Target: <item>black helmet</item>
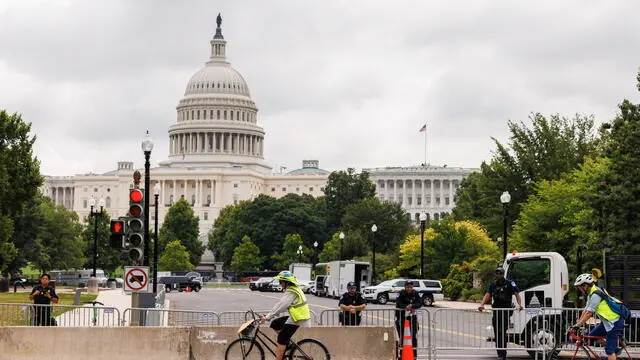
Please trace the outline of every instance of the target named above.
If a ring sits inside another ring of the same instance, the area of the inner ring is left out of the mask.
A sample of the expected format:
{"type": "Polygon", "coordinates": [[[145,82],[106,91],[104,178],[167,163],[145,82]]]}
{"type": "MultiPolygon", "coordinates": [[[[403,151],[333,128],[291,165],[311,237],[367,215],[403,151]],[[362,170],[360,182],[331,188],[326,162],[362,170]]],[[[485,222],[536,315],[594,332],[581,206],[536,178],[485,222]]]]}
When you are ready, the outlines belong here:
{"type": "Polygon", "coordinates": [[[347,285],[347,290],[352,289],[352,290],[357,288],[357,286],[355,282],[349,282],[347,285]]]}
{"type": "Polygon", "coordinates": [[[405,285],[409,285],[413,286],[414,284],[412,280],[405,280],[404,285],[407,286],[405,285]]]}
{"type": "Polygon", "coordinates": [[[505,271],[503,267],[500,264],[496,269],[495,271],[497,275],[497,273],[499,273],[504,275],[505,271]]]}

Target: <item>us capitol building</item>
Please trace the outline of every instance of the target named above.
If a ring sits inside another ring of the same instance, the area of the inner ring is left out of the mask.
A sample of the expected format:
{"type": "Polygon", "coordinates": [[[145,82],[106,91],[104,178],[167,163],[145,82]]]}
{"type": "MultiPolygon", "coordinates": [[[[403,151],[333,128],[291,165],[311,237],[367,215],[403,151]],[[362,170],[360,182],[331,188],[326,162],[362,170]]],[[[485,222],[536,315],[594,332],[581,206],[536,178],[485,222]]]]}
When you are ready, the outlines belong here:
{"type": "MultiPolygon", "coordinates": [[[[252,99],[245,79],[226,59],[226,41],[223,36],[221,26],[222,19],[218,15],[216,32],[210,43],[210,56],[204,67],[195,73],[187,84],[184,96],[177,104],[177,122],[168,128],[170,142],[169,158],[151,169],[151,190],[157,182],[160,187],[158,216],[160,225],[171,205],[182,198],[188,200],[199,219],[200,240],[206,244],[209,232],[222,208],[243,200],[250,200],[262,194],[278,198],[291,193],[322,196],[330,172],[319,168],[318,160],[302,160],[302,168],[287,172],[275,171],[264,161],[264,148],[265,132],[258,122],[256,105],[252,99]]],[[[416,221],[420,212],[426,212],[431,219],[436,219],[454,208],[453,195],[461,180],[475,169],[452,168],[427,166],[395,167],[367,169],[377,189],[377,195],[383,200],[400,202],[416,221]]],[[[115,170],[102,174],[89,173],[72,176],[46,176],[42,192],[56,203],[74,211],[83,219],[90,211],[90,200],[103,199],[106,210],[113,218],[126,215],[129,205],[128,192],[133,186],[133,162],[121,161],[115,170]]],[[[206,269],[216,261],[208,249],[204,254],[199,268],[206,269]]],[[[151,207],[150,221],[154,222],[153,195],[147,196],[151,207]]]]}

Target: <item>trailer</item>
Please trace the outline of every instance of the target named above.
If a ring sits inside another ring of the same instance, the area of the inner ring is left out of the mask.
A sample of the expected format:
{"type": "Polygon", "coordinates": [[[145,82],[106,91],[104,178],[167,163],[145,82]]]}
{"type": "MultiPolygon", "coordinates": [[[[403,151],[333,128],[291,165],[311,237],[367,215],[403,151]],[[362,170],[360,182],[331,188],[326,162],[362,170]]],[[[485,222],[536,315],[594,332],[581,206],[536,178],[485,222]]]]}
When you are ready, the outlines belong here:
{"type": "Polygon", "coordinates": [[[359,291],[369,284],[372,273],[372,269],[369,262],[349,260],[343,260],[341,261],[333,261],[326,263],[319,263],[316,266],[325,268],[326,275],[324,283],[327,297],[339,298],[343,293],[347,291],[347,283],[354,282],[359,291]]]}
{"type": "Polygon", "coordinates": [[[312,275],[312,265],[305,263],[294,263],[289,265],[289,272],[296,277],[298,281],[307,283],[312,280],[311,273],[312,275]]]}

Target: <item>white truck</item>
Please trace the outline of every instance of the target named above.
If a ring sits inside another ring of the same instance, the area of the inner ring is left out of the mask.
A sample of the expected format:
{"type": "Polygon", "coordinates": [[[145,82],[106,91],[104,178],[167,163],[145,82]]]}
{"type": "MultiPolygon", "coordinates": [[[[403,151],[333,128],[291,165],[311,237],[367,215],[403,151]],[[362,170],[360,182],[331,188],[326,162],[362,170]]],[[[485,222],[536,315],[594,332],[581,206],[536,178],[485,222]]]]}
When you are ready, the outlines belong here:
{"type": "Polygon", "coordinates": [[[369,262],[349,260],[343,260],[341,261],[333,261],[326,263],[320,263],[315,266],[325,266],[327,275],[325,279],[324,285],[326,288],[326,296],[328,297],[339,298],[343,293],[347,291],[347,284],[352,281],[356,284],[358,291],[369,283],[372,275],[372,269],[369,262]]]}
{"type": "Polygon", "coordinates": [[[312,265],[305,263],[294,263],[289,265],[289,272],[295,276],[297,280],[301,283],[301,288],[305,293],[309,293],[312,287],[314,281],[312,279],[312,265]]]}

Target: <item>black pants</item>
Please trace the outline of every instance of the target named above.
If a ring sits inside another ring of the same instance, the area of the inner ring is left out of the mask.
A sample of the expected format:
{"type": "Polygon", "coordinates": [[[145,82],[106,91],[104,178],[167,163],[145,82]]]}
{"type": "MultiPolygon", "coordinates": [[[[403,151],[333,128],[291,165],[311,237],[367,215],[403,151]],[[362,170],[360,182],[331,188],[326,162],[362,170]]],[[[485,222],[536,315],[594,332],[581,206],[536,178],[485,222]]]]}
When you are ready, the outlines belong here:
{"type": "MultiPolygon", "coordinates": [[[[512,310],[505,309],[499,308],[494,308],[493,312],[492,323],[497,348],[506,348],[507,345],[506,340],[506,332],[508,328],[509,322],[510,317],[512,313],[512,310]]],[[[497,351],[498,357],[506,357],[507,352],[506,349],[498,349],[497,351]]]]}
{"type": "Polygon", "coordinates": [[[46,305],[38,305],[33,307],[33,326],[56,326],[55,319],[52,318],[51,313],[51,307],[46,305]]]}
{"type": "Polygon", "coordinates": [[[339,314],[339,321],[342,325],[347,326],[359,326],[361,323],[361,315],[359,311],[354,314],[348,311],[344,311],[339,314]]]}
{"type": "MultiPolygon", "coordinates": [[[[419,329],[418,319],[416,315],[412,315],[408,317],[405,317],[405,310],[395,310],[395,319],[396,329],[398,332],[400,344],[402,344],[404,339],[404,326],[405,318],[409,320],[411,332],[414,357],[414,359],[417,358],[417,344],[418,346],[417,337],[417,333],[419,329]]],[[[401,359],[401,349],[398,354],[401,359]]]]}

